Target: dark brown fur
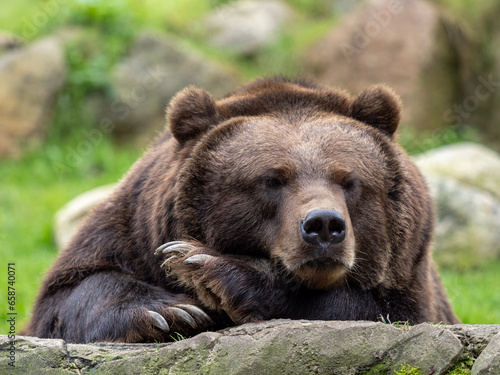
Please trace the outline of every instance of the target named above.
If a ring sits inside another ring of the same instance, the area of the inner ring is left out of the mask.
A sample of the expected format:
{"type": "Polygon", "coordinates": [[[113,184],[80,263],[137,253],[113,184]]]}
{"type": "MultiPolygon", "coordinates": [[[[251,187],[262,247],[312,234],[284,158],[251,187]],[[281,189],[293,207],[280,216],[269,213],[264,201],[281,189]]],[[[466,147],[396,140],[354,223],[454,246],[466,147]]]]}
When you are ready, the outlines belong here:
{"type": "Polygon", "coordinates": [[[433,224],[432,205],[423,179],[410,159],[392,139],[400,118],[400,102],[388,87],[376,86],[368,89],[353,99],[344,93],[303,81],[292,82],[278,78],[257,81],[218,101],[202,90],[188,87],[172,100],[167,116],[170,127],[134,166],[111,198],[98,207],[47,275],[25,334],[43,337],[57,337],[73,342],[108,341],[140,342],[167,339],[169,335],[155,327],[147,310],[160,313],[174,331],[189,335],[204,330],[206,326],[191,328],[175,313],[173,306],[196,305],[206,311],[214,321],[213,329],[250,321],[275,318],[373,320],[388,316],[393,321],[458,323],[449,305],[429,253],[433,224]],[[309,211],[317,208],[335,208],[347,222],[346,240],[326,253],[318,256],[320,250],[300,239],[299,223],[309,211]],[[171,240],[184,240],[195,247],[187,254],[174,256],[165,263],[167,274],[160,266],[164,259],[154,258],[154,249],[171,240]],[[195,254],[212,255],[202,265],[184,262],[195,254]]]}

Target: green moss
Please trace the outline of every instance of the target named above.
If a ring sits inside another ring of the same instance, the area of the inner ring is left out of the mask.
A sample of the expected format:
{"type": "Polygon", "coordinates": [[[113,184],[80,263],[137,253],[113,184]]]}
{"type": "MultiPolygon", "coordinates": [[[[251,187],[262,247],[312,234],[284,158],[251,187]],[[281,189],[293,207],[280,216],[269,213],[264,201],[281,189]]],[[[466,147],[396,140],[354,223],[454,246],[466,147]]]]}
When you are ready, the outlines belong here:
{"type": "Polygon", "coordinates": [[[390,368],[385,364],[379,364],[370,369],[371,370],[361,372],[362,375],[385,375],[389,374],[390,368]]]}
{"type": "Polygon", "coordinates": [[[395,375],[423,375],[423,373],[420,369],[419,367],[414,367],[410,365],[406,364],[404,364],[400,367],[402,368],[398,371],[394,371],[395,375]]]}
{"type": "Polygon", "coordinates": [[[446,375],[470,375],[473,363],[473,360],[472,360],[468,358],[463,360],[462,360],[458,363],[454,365],[452,369],[447,372],[446,375]]]}
{"type": "MultiPolygon", "coordinates": [[[[408,364],[402,364],[400,369],[396,371],[390,372],[390,367],[386,363],[382,363],[375,366],[368,370],[360,372],[363,375],[387,375],[391,374],[398,375],[423,375],[423,373],[419,367],[414,367],[408,364]]],[[[462,375],[461,373],[453,374],[454,375],[462,375]]]]}
{"type": "Polygon", "coordinates": [[[469,375],[471,374],[471,370],[467,369],[459,368],[454,368],[445,375],[469,375]]]}

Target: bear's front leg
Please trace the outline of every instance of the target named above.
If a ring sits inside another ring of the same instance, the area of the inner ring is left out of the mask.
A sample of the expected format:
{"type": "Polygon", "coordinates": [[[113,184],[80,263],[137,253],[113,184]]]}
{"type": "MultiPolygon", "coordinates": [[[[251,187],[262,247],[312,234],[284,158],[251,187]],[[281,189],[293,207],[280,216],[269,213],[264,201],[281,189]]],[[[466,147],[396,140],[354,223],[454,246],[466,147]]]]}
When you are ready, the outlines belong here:
{"type": "Polygon", "coordinates": [[[61,288],[53,294],[46,295],[40,300],[27,334],[46,338],[61,338],[69,342],[81,343],[96,342],[146,342],[165,341],[177,332],[183,335],[189,335],[201,332],[213,326],[212,319],[187,295],[173,293],[160,287],[137,280],[130,275],[115,271],[94,273],[85,278],[77,286],[61,288]]]}
{"type": "Polygon", "coordinates": [[[241,255],[231,255],[221,254],[196,242],[172,241],[163,245],[156,250],[155,254],[166,258],[162,265],[168,276],[176,278],[180,284],[194,292],[203,306],[213,310],[223,310],[237,324],[283,317],[287,308],[290,298],[289,294],[299,287],[293,287],[297,281],[291,278],[283,271],[268,259],[241,255]]]}

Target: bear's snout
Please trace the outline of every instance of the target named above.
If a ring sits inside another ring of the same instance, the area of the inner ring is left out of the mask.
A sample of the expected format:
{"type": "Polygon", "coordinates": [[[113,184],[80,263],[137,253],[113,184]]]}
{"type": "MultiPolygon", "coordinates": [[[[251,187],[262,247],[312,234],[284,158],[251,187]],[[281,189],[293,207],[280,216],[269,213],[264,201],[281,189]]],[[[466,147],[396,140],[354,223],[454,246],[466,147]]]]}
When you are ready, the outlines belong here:
{"type": "Polygon", "coordinates": [[[342,216],[338,211],[331,209],[313,209],[307,213],[306,217],[300,224],[300,230],[304,241],[311,244],[326,247],[333,244],[341,243],[345,239],[346,233],[346,224],[342,216]]]}

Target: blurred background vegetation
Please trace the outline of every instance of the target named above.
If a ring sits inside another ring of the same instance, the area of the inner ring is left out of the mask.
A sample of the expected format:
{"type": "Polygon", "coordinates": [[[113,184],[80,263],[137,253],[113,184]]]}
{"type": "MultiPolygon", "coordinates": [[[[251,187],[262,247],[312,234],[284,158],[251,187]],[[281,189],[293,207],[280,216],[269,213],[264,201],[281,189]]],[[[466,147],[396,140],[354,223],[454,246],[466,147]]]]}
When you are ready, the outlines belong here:
{"type": "MultiPolygon", "coordinates": [[[[54,104],[50,124],[42,140],[32,142],[21,153],[0,159],[0,238],[1,242],[0,263],[5,272],[0,272],[0,333],[7,333],[7,262],[16,263],[16,310],[18,314],[18,331],[26,323],[43,277],[58,254],[53,233],[53,216],[62,206],[76,196],[97,186],[118,181],[145,149],[145,142],[104,134],[83,157],[62,172],[56,166],[64,164],[81,145],[85,130],[96,129],[99,118],[89,109],[88,100],[92,97],[107,99],[113,96],[112,70],[129,52],[134,40],[142,30],[151,30],[175,36],[183,47],[229,68],[242,83],[263,75],[282,74],[293,76],[303,74],[300,55],[342,21],[353,9],[343,12],[332,6],[335,1],[291,0],[286,1],[295,11],[295,19],[286,26],[274,41],[253,54],[240,54],[208,45],[201,23],[205,16],[232,1],[216,0],[147,0],[140,2],[129,0],[18,0],[1,3],[0,28],[20,37],[22,44],[26,45],[49,35],[58,35],[65,40],[66,78],[54,104]],[[85,34],[84,38],[65,38],[75,30],[85,34]],[[38,25],[34,28],[32,16],[42,13],[47,17],[38,19],[38,25]]],[[[440,270],[443,280],[457,314],[464,323],[500,323],[500,264],[499,260],[467,270],[448,268],[440,270]]],[[[398,139],[411,155],[449,144],[465,141],[481,141],[480,135],[472,128],[450,126],[422,134],[410,127],[402,127],[398,139]]],[[[491,27],[482,18],[494,1],[441,0],[435,2],[457,19],[481,28],[491,27]]]]}

